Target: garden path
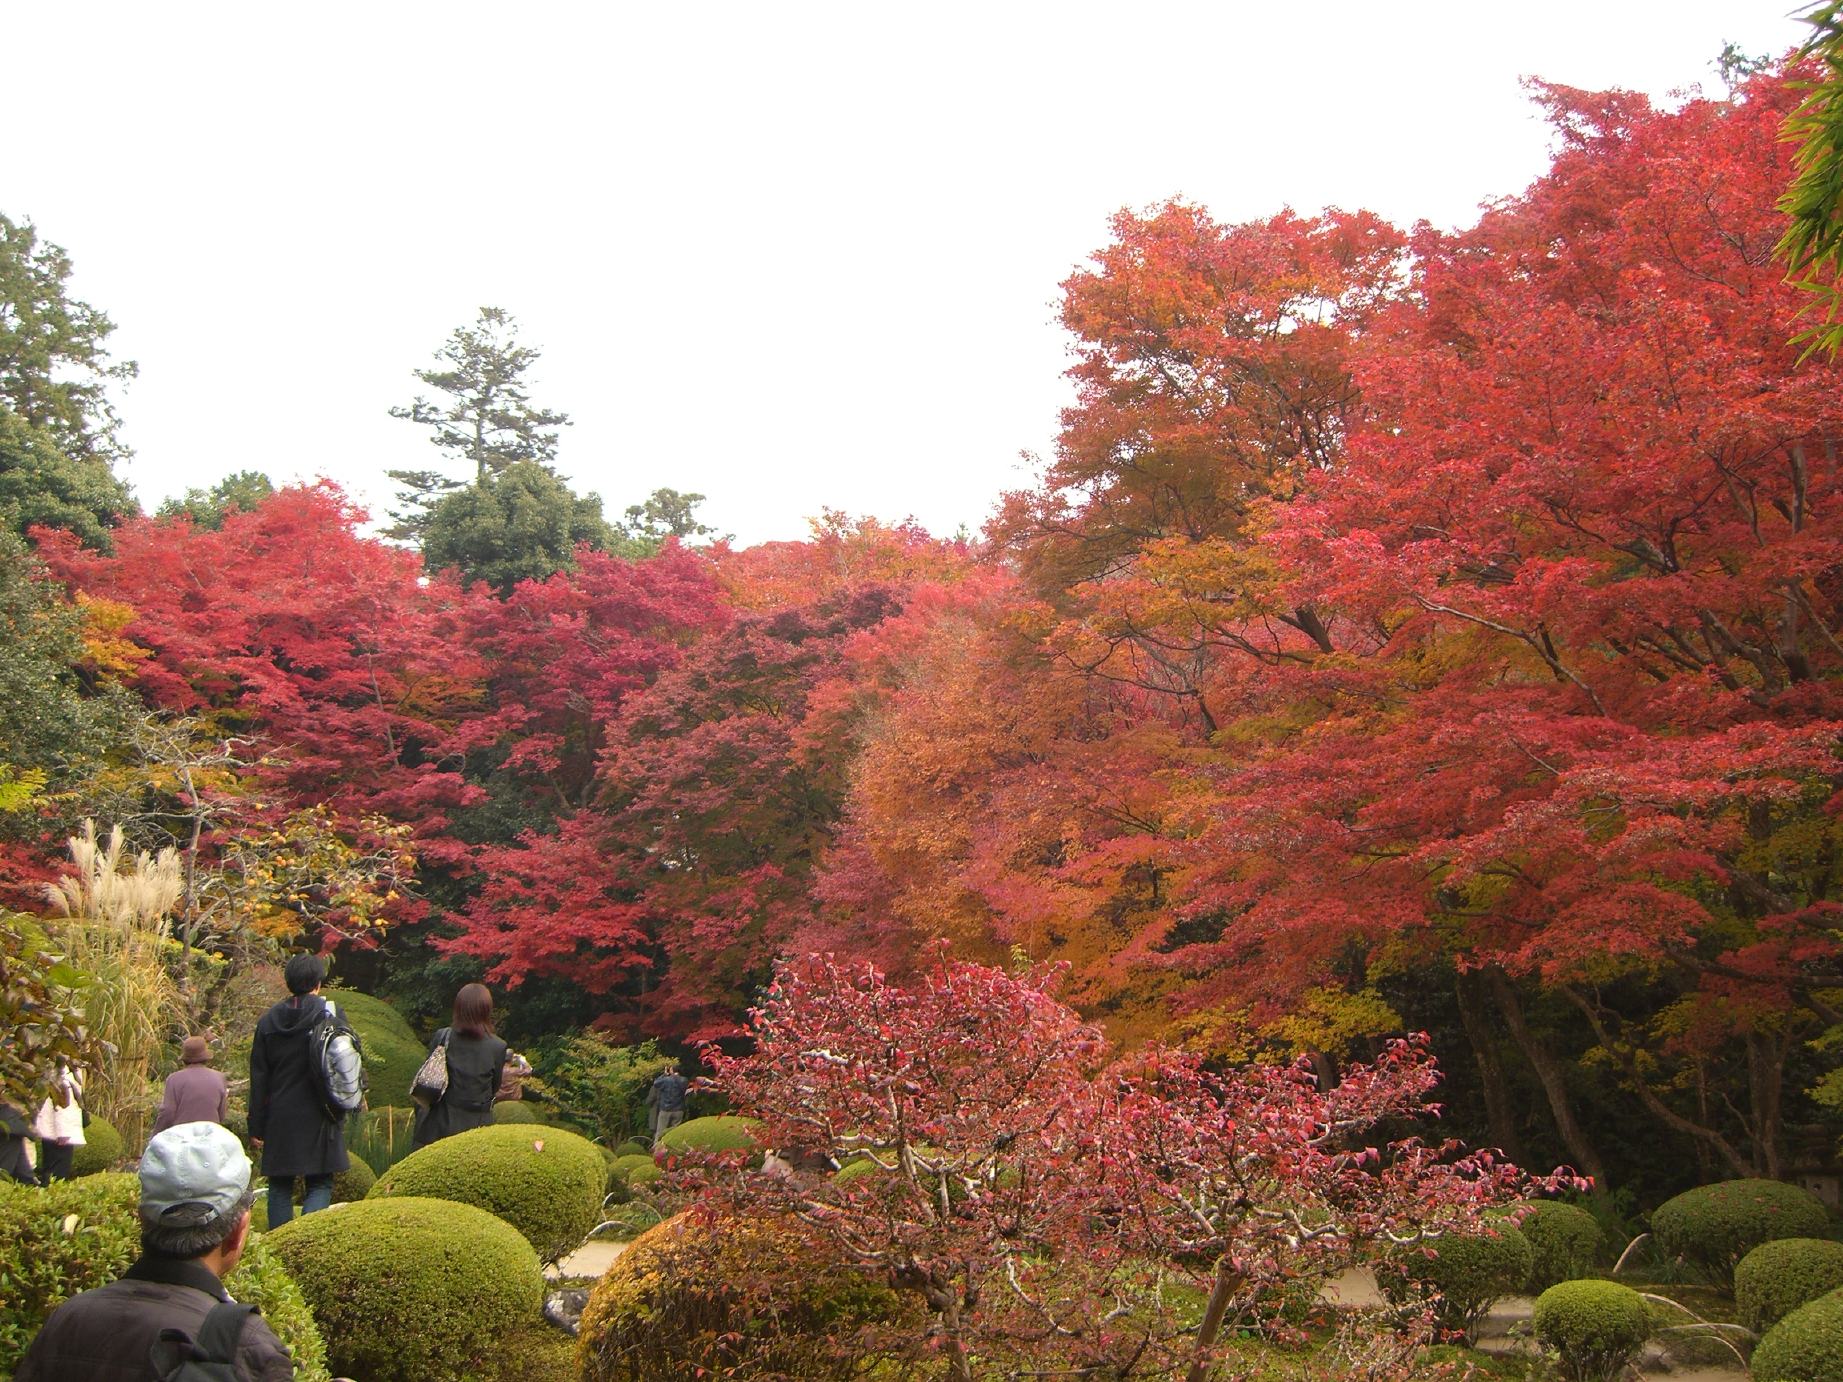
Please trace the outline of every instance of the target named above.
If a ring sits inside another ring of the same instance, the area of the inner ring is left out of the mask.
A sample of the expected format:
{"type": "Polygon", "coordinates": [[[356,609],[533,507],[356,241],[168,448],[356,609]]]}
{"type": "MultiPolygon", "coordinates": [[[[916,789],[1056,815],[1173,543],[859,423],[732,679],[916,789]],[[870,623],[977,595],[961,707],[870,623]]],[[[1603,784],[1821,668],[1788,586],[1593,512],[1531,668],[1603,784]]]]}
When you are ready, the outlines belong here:
{"type": "Polygon", "coordinates": [[[546,1275],[552,1280],[579,1278],[599,1279],[611,1264],[629,1245],[624,1242],[590,1241],[558,1263],[546,1269],[546,1275]]]}

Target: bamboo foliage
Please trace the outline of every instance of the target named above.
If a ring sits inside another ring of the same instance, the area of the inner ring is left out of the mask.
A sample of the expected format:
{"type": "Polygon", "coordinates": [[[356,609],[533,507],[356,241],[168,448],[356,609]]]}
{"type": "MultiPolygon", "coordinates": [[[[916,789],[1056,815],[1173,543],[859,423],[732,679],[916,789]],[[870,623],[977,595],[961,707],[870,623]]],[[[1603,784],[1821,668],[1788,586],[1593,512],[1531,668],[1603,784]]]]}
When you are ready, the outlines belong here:
{"type": "Polygon", "coordinates": [[[114,1049],[102,1069],[89,1072],[85,1102],[92,1112],[117,1125],[131,1146],[137,1146],[149,1120],[152,1081],[168,1037],[181,1012],[180,995],[164,951],[172,933],[172,915],[184,892],[183,868],[175,849],[130,853],[119,825],[102,841],[93,822],[86,820],[80,834],[67,841],[73,870],[45,889],[52,911],[65,919],[61,940],[69,963],[88,978],[83,993],[86,1020],[93,1034],[114,1049]]]}

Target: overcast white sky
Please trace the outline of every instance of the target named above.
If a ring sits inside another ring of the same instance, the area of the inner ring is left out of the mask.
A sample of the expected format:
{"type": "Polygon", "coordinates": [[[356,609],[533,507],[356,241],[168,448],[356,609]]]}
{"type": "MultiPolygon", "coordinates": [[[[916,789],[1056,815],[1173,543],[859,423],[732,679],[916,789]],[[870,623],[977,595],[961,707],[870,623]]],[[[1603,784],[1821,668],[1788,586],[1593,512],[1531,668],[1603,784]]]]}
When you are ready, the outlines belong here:
{"type": "Polygon", "coordinates": [[[1517,83],[1527,73],[1588,87],[1718,88],[1709,64],[1725,41],[1776,53],[1800,37],[1791,0],[1550,0],[1539,7],[1440,2],[917,4],[167,4],[0,0],[0,82],[9,116],[0,151],[0,212],[31,219],[76,259],[75,292],[116,319],[116,352],[142,365],[120,400],[143,504],[248,467],[285,479],[329,475],[382,513],[386,468],[430,465],[423,429],[387,416],[447,334],[489,302],[510,309],[545,356],[534,372],[536,402],[571,412],[560,466],[616,513],[661,484],[707,493],[706,519],[746,542],[798,536],[821,507],[977,530],[998,494],[1028,479],[1018,453],[1051,448],[1068,349],[1054,318],[1058,282],[1105,238],[1108,215],[1183,193],[1228,220],[1332,204],[1460,225],[1483,199],[1520,190],[1543,168],[1546,134],[1517,83]]]}

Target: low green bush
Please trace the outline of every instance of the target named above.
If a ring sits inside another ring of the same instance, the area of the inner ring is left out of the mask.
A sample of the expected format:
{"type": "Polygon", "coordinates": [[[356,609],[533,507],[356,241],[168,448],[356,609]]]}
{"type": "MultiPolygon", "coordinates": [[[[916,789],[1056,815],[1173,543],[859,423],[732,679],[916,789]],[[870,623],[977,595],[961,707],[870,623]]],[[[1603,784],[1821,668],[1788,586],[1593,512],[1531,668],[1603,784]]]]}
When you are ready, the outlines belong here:
{"type": "Polygon", "coordinates": [[[1641,1351],[1650,1333],[1650,1319],[1644,1299],[1629,1287],[1605,1280],[1571,1280],[1550,1286],[1538,1297],[1531,1321],[1536,1338],[1558,1355],[1563,1373],[1572,1382],[1615,1382],[1641,1351]]]}
{"type": "Polygon", "coordinates": [[[767,1220],[705,1224],[682,1214],[639,1235],[594,1288],[582,1318],[577,1355],[581,1382],[682,1382],[724,1376],[785,1377],[825,1382],[876,1375],[883,1359],[860,1333],[864,1327],[901,1319],[909,1325],[895,1334],[919,1332],[913,1304],[865,1274],[838,1266],[796,1228],[767,1220]]]}
{"type": "Polygon", "coordinates": [[[543,1124],[547,1121],[540,1110],[524,1100],[498,1102],[493,1109],[493,1119],[496,1124],[543,1124]]]}
{"type": "Polygon", "coordinates": [[[417,1038],[408,1023],[394,1007],[376,996],[343,989],[328,989],[324,995],[333,1001],[360,1037],[368,1081],[367,1102],[373,1108],[393,1107],[411,1109],[410,1090],[414,1077],[428,1053],[428,1045],[417,1038]]]}
{"type": "Polygon", "coordinates": [[[326,1340],[329,1364],[335,1372],[375,1382],[459,1382],[478,1375],[509,1337],[538,1320],[543,1291],[542,1273],[533,1249],[513,1228],[481,1208],[433,1198],[368,1199],[336,1210],[295,1219],[264,1238],[300,1286],[326,1340]]]}
{"type": "Polygon", "coordinates": [[[1533,1266],[1527,1288],[1531,1294],[1538,1294],[1555,1284],[1585,1277],[1597,1262],[1602,1242],[1602,1233],[1598,1222],[1591,1213],[1575,1205],[1554,1201],[1542,1201],[1533,1205],[1519,1222],[1518,1227],[1531,1246],[1533,1266]]]}
{"type": "Polygon", "coordinates": [[[73,1150],[72,1175],[79,1177],[110,1171],[128,1156],[124,1140],[113,1124],[94,1114],[84,1130],[85,1142],[73,1150]]]}
{"type": "Polygon", "coordinates": [[[555,1261],[577,1248],[599,1219],[607,1175],[598,1147],[583,1137],[563,1130],[512,1124],[482,1127],[436,1141],[409,1156],[381,1175],[369,1194],[372,1200],[403,1196],[449,1200],[478,1207],[501,1218],[518,1230],[545,1262],[555,1261]]]}
{"type": "Polygon", "coordinates": [[[1772,1240],[1751,1250],[1734,1271],[1734,1296],[1740,1323],[1756,1333],[1762,1333],[1794,1310],[1843,1286],[1843,1242],[1808,1237],[1772,1240]]]}
{"type": "MultiPolygon", "coordinates": [[[[333,1184],[333,1204],[349,1203],[366,1198],[376,1179],[371,1167],[359,1156],[348,1153],[349,1169],[335,1176],[333,1184]]],[[[260,1185],[252,1211],[254,1228],[260,1233],[268,1230],[268,1193],[260,1185]]],[[[304,1203],[305,1189],[305,1178],[296,1178],[293,1198],[297,1206],[304,1203]]]]}
{"type": "Polygon", "coordinates": [[[1497,1301],[1521,1290],[1530,1277],[1534,1257],[1529,1242],[1518,1229],[1504,1224],[1493,1230],[1440,1236],[1420,1245],[1402,1247],[1377,1266],[1377,1282],[1385,1297],[1393,1304],[1415,1306],[1432,1304],[1439,1327],[1472,1341],[1479,1324],[1497,1301]]]}
{"type": "MultiPolygon", "coordinates": [[[[128,1173],[98,1173],[39,1190],[21,1186],[0,1187],[0,1309],[0,1377],[10,1376],[32,1337],[55,1306],[74,1295],[117,1279],[139,1255],[138,1178],[128,1173]]],[[[273,1329],[295,1357],[297,1382],[327,1382],[323,1341],[296,1288],[260,1240],[252,1239],[238,1268],[226,1282],[233,1295],[261,1306],[273,1329]]]]}
{"type": "Polygon", "coordinates": [[[1788,1314],[1767,1332],[1752,1355],[1751,1366],[1753,1382],[1843,1382],[1843,1289],[1826,1294],[1788,1314]]]}
{"type": "Polygon", "coordinates": [[[1731,1286],[1735,1267],[1756,1245],[1777,1239],[1821,1236],[1829,1220],[1822,1202],[1801,1188],[1773,1180],[1742,1179],[1698,1187],[1666,1201],[1652,1214],[1651,1229],[1658,1248],[1667,1257],[1688,1262],[1722,1286],[1731,1286]]]}
{"type": "Polygon", "coordinates": [[[650,1156],[651,1152],[651,1143],[634,1138],[629,1138],[614,1149],[615,1155],[620,1156],[643,1154],[650,1156]]]}
{"type": "Polygon", "coordinates": [[[691,1119],[668,1130],[658,1139],[654,1149],[660,1157],[665,1158],[688,1152],[712,1153],[743,1152],[751,1154],[751,1165],[759,1165],[763,1149],[755,1133],[758,1126],[753,1120],[733,1115],[718,1115],[691,1119]]]}

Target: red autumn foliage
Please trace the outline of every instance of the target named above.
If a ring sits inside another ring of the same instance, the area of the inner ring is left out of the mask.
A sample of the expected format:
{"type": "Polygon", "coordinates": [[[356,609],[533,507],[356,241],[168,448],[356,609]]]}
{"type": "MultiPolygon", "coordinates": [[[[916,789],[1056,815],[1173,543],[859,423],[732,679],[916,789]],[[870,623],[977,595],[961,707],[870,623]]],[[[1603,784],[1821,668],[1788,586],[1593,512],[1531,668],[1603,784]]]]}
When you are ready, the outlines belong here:
{"type": "Polygon", "coordinates": [[[1301,1070],[1255,1068],[1220,1077],[1190,1058],[1155,1050],[1111,1066],[1101,1033],[1044,991],[1045,972],[1021,978],[982,966],[944,962],[904,988],[872,969],[816,958],[783,967],[752,1019],[748,1055],[708,1052],[715,1083],[738,1113],[758,1119],[768,1146],[863,1163],[838,1176],[786,1166],[761,1175],[719,1155],[693,1173],[712,1202],[743,1213],[767,1211],[802,1222],[842,1260],[919,1297],[933,1321],[931,1336],[955,1377],[1020,1350],[1038,1366],[1107,1367],[1110,1376],[1163,1375],[1213,1359],[1224,1320],[1244,1329],[1274,1327],[1288,1291],[1384,1248],[1467,1227],[1531,1184],[1513,1167],[1406,1137],[1381,1148],[1363,1142],[1379,1123],[1422,1116],[1436,1075],[1422,1043],[1398,1043],[1327,1091],[1301,1070]],[[1167,1318],[1149,1279],[1188,1260],[1194,1275],[1218,1283],[1221,1308],[1194,1338],[1167,1318]]]}

